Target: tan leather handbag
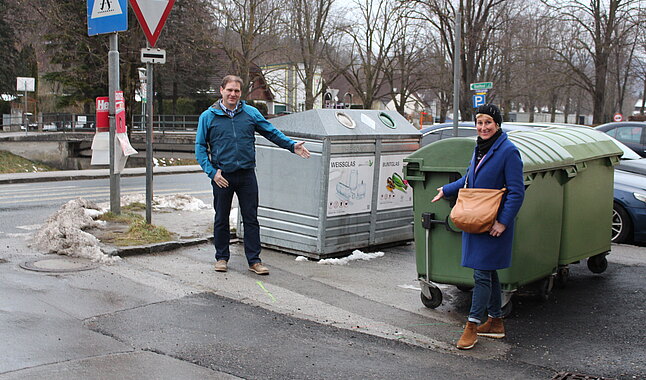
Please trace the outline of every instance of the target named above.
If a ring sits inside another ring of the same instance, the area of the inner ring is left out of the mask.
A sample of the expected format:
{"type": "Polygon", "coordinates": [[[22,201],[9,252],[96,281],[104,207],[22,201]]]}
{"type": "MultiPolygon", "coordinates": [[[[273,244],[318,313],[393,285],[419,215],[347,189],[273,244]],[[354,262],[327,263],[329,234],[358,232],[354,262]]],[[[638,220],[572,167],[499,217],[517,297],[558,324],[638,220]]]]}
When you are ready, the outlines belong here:
{"type": "Polygon", "coordinates": [[[468,188],[465,179],[465,186],[458,191],[457,201],[450,214],[450,218],[457,227],[465,232],[476,234],[488,232],[494,224],[506,188],[500,189],[468,188]]]}

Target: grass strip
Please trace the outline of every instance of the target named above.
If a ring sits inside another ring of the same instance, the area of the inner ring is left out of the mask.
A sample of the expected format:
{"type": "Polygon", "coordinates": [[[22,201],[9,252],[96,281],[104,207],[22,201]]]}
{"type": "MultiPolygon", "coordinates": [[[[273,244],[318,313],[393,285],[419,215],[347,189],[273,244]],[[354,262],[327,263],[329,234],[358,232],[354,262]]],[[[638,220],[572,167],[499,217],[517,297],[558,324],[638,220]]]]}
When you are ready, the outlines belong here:
{"type": "Polygon", "coordinates": [[[166,228],[146,223],[145,219],[140,215],[132,212],[126,212],[117,215],[111,212],[107,212],[99,217],[100,220],[128,225],[128,230],[123,233],[115,233],[110,242],[118,246],[132,246],[159,243],[173,240],[173,236],[166,228]]]}
{"type": "Polygon", "coordinates": [[[55,171],[56,169],[45,164],[38,162],[29,160],[6,151],[0,151],[0,174],[11,173],[34,172],[38,172],[55,171]]]}

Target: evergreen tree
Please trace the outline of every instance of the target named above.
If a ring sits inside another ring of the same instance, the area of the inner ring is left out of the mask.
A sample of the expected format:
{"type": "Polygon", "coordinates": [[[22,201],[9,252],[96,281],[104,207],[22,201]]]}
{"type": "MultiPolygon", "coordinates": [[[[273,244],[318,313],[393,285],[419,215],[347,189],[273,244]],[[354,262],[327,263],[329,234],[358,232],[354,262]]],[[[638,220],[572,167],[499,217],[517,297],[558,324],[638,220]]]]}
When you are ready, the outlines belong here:
{"type": "Polygon", "coordinates": [[[16,40],[14,31],[5,16],[8,14],[6,0],[0,0],[0,52],[2,52],[2,57],[0,60],[0,94],[15,94],[16,90],[16,80],[17,72],[18,52],[16,48],[16,40]]]}

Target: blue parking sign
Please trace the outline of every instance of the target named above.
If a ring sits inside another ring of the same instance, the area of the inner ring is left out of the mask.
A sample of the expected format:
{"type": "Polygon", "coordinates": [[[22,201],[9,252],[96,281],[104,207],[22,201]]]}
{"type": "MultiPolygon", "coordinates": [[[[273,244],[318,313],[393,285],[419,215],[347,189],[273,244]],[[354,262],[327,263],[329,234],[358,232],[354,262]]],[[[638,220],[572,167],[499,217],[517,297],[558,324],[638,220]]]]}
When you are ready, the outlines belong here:
{"type": "Polygon", "coordinates": [[[87,9],[88,35],[91,36],[99,34],[110,33],[128,30],[128,4],[127,0],[87,0],[87,9]]]}
{"type": "Polygon", "coordinates": [[[485,104],[486,102],[486,95],[482,94],[478,94],[480,95],[473,95],[473,108],[477,108],[480,106],[485,104]]]}

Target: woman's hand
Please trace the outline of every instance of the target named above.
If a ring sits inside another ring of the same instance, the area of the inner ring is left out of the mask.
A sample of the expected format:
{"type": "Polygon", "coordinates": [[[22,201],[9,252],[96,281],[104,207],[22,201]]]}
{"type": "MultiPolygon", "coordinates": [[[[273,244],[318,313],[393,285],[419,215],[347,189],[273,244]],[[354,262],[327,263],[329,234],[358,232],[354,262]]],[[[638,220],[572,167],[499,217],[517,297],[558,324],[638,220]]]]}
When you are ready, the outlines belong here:
{"type": "Polygon", "coordinates": [[[431,202],[435,202],[443,198],[444,197],[443,188],[441,187],[439,188],[437,188],[438,193],[431,201],[431,202]]]}
{"type": "Polygon", "coordinates": [[[506,230],[506,226],[496,220],[493,225],[489,232],[491,237],[497,237],[501,236],[504,231],[506,230]]]}

